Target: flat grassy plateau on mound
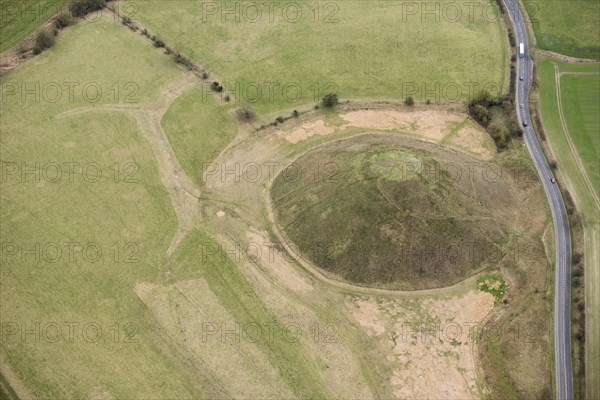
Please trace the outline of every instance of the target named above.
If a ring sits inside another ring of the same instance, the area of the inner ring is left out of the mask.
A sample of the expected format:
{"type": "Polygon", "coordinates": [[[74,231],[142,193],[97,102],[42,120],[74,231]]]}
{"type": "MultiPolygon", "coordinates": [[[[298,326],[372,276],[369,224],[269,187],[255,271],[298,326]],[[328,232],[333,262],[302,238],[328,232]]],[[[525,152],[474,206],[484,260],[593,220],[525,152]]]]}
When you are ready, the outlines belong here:
{"type": "Polygon", "coordinates": [[[499,215],[511,204],[509,187],[502,179],[491,183],[474,169],[472,174],[466,174],[468,165],[484,165],[454,152],[412,141],[414,146],[401,146],[395,137],[365,136],[324,146],[304,155],[276,178],[271,191],[277,222],[285,234],[307,258],[327,273],[356,284],[392,288],[415,289],[437,287],[455,283],[499,261],[509,240],[507,220],[499,215]]]}

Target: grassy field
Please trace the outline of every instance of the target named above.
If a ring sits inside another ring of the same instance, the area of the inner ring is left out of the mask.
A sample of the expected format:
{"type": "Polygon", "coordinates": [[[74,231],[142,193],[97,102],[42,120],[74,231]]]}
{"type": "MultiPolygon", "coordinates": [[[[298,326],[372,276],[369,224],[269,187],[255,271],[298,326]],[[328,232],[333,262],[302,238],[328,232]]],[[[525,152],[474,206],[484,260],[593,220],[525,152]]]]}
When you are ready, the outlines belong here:
{"type": "Polygon", "coordinates": [[[600,123],[598,105],[600,101],[600,65],[596,64],[590,70],[591,75],[570,75],[567,68],[560,71],[566,74],[561,77],[561,95],[566,122],[579,156],[582,160],[586,171],[596,192],[600,197],[600,165],[598,161],[600,157],[600,123]]]}
{"type": "MultiPolygon", "coordinates": [[[[270,323],[282,324],[275,314],[262,302],[244,276],[239,270],[239,266],[221,249],[209,256],[201,250],[210,247],[219,248],[219,243],[205,232],[192,230],[185,239],[172,260],[172,280],[183,282],[188,280],[202,278],[208,285],[207,290],[214,294],[223,308],[223,314],[202,315],[211,308],[207,306],[207,299],[201,292],[203,301],[200,315],[203,322],[212,321],[219,322],[227,320],[226,313],[232,322],[247,326],[251,324],[258,324],[263,327],[270,323]]],[[[272,385],[276,386],[275,395],[280,390],[290,389],[289,396],[300,398],[329,398],[331,394],[321,380],[317,368],[310,360],[310,356],[301,344],[282,340],[278,337],[271,341],[257,340],[259,349],[254,349],[266,356],[266,364],[272,366],[277,373],[274,382],[255,382],[260,384],[259,388],[236,388],[247,396],[252,397],[253,390],[263,390],[272,385]]],[[[252,363],[257,361],[260,357],[250,355],[243,365],[238,366],[239,379],[227,379],[223,381],[223,389],[233,388],[242,381],[241,375],[252,369],[252,363]]],[[[224,348],[218,353],[218,362],[223,363],[229,362],[234,349],[224,348]]],[[[189,316],[183,324],[188,325],[195,320],[194,316],[189,316]]],[[[236,395],[235,389],[230,393],[236,395]]],[[[198,331],[192,334],[198,336],[198,331]]]]}
{"type": "Polygon", "coordinates": [[[573,1],[546,0],[534,2],[525,2],[526,6],[536,37],[538,48],[551,51],[570,56],[595,59],[600,58],[600,44],[599,40],[600,34],[600,3],[596,0],[577,0],[573,1]],[[577,29],[572,28],[577,25],[577,29]]]}
{"type": "Polygon", "coordinates": [[[293,170],[310,171],[317,166],[331,165],[327,175],[316,181],[312,173],[305,172],[300,179],[292,179],[283,174],[276,179],[272,188],[272,197],[279,223],[288,236],[317,266],[348,281],[361,285],[408,289],[419,289],[443,286],[458,282],[498,261],[493,259],[496,251],[479,251],[471,253],[463,250],[468,243],[475,249],[506,249],[509,241],[508,227],[501,213],[511,201],[508,183],[500,181],[491,185],[482,178],[470,181],[464,177],[454,180],[444,168],[446,164],[466,165],[468,159],[455,158],[448,153],[416,148],[394,147],[394,140],[380,138],[381,142],[371,144],[352,141],[320,148],[307,154],[294,163],[293,170]],[[437,165],[438,173],[430,174],[437,165]]]}
{"type": "Polygon", "coordinates": [[[598,191],[598,155],[600,151],[598,141],[598,95],[597,88],[600,72],[597,64],[581,64],[571,65],[551,59],[543,59],[539,64],[538,70],[540,83],[540,106],[544,125],[552,153],[558,162],[559,172],[575,201],[578,210],[583,218],[584,234],[586,317],[586,390],[588,398],[597,398],[600,394],[600,349],[600,322],[595,311],[600,307],[600,298],[597,293],[600,274],[600,252],[598,242],[600,235],[600,226],[599,209],[594,199],[593,190],[598,191]],[[568,133],[564,130],[560,116],[558,98],[560,96],[568,133]],[[557,72],[563,74],[560,78],[560,93],[557,95],[557,72]],[[591,188],[584,178],[584,172],[592,181],[591,188]]]}
{"type": "Polygon", "coordinates": [[[18,169],[14,175],[5,175],[1,187],[2,286],[0,303],[3,328],[18,326],[17,334],[2,337],[0,352],[16,375],[36,395],[49,398],[134,397],[197,397],[203,393],[192,374],[186,372],[170,347],[162,341],[149,314],[132,290],[137,281],[161,281],[164,252],[177,225],[166,190],[160,182],[155,160],[149,145],[140,135],[134,120],[120,113],[99,112],[58,116],[61,112],[100,104],[123,103],[109,88],[135,82],[138,89],[136,95],[140,102],[155,100],[164,85],[184,76],[173,63],[117,24],[104,19],[94,23],[81,23],[65,34],[54,48],[44,53],[2,80],[2,128],[0,138],[3,173],[16,165],[18,169]],[[14,85],[32,88],[36,82],[43,86],[54,83],[66,90],[56,103],[54,93],[40,89],[39,100],[32,94],[23,101],[20,94],[11,95],[14,85]],[[90,84],[104,92],[93,105],[76,89],[70,100],[65,82],[90,84]],[[66,163],[76,163],[71,174],[66,163]],[[19,173],[26,168],[33,172],[24,176],[19,173]],[[23,259],[25,248],[33,252],[23,259]],[[71,335],[68,327],[71,322],[75,324],[71,335]],[[33,332],[22,337],[25,328],[33,332]],[[88,332],[82,328],[92,323],[88,332]]]}
{"type": "MultiPolygon", "coordinates": [[[[507,246],[507,254],[500,263],[491,264],[486,272],[505,280],[504,298],[495,307],[490,317],[490,330],[502,329],[500,337],[487,335],[475,344],[478,348],[478,365],[481,388],[490,389],[494,398],[509,398],[513,392],[520,398],[540,398],[542,391],[551,389],[550,360],[547,353],[550,347],[552,283],[547,284],[548,268],[541,239],[542,234],[547,225],[547,209],[539,206],[545,202],[540,183],[530,158],[522,143],[517,143],[508,150],[493,159],[509,171],[518,167],[518,181],[508,185],[511,190],[500,195],[492,188],[484,192],[496,202],[507,202],[495,205],[494,213],[506,210],[499,219],[510,225],[510,238],[515,240],[516,247],[507,246]],[[518,250],[516,255],[511,248],[518,250]]],[[[389,138],[405,144],[399,152],[408,152],[415,146],[412,137],[435,142],[444,141],[461,118],[431,110],[419,120],[419,110],[401,111],[394,107],[394,111],[384,110],[338,111],[339,115],[319,111],[309,120],[292,120],[283,127],[278,127],[275,135],[254,136],[243,140],[239,138],[217,161],[232,163],[254,162],[260,164],[266,161],[276,162],[278,172],[291,162],[298,164],[315,153],[322,155],[322,160],[329,162],[345,158],[343,150],[333,158],[318,152],[322,147],[310,152],[315,146],[336,147],[332,142],[349,137],[354,137],[337,145],[349,142],[356,144],[352,148],[361,154],[366,153],[358,143],[360,137],[351,136],[384,128],[389,134],[403,133],[389,138]],[[317,134],[304,136],[299,134],[320,125],[321,121],[326,126],[317,134]],[[438,131],[430,120],[444,127],[438,131]],[[377,128],[379,122],[385,127],[377,128]]],[[[355,198],[363,194],[357,189],[353,198],[349,190],[343,190],[345,178],[362,175],[365,170],[359,163],[360,155],[357,162],[345,170],[341,168],[334,182],[321,181],[322,190],[339,199],[332,210],[324,210],[318,202],[315,185],[303,185],[299,182],[313,183],[316,171],[321,171],[315,176],[325,179],[333,170],[314,162],[302,169],[303,180],[287,187],[298,186],[300,195],[293,192],[287,197],[303,198],[315,207],[306,207],[306,212],[315,216],[319,226],[306,224],[305,231],[316,237],[329,229],[331,233],[326,240],[309,250],[324,250],[325,254],[329,251],[343,250],[343,246],[328,247],[332,237],[336,238],[351,230],[342,224],[356,224],[356,218],[349,218],[343,222],[333,221],[337,225],[328,226],[331,214],[341,215],[346,207],[364,206],[357,215],[366,215],[372,210],[369,221],[385,217],[377,207],[355,198]]],[[[268,193],[260,194],[267,178],[255,183],[246,181],[236,182],[233,176],[223,179],[219,174],[207,180],[206,188],[219,195],[219,203],[205,208],[206,222],[213,229],[222,232],[220,236],[231,236],[233,241],[245,243],[241,229],[245,229],[247,219],[260,226],[265,217],[260,213],[270,214],[259,206],[268,193]]],[[[394,375],[407,373],[410,378],[403,385],[403,393],[397,397],[410,397],[410,393],[423,393],[422,397],[464,398],[444,392],[448,385],[443,385],[443,389],[432,388],[430,396],[424,393],[421,377],[436,376],[430,369],[412,361],[415,347],[401,345],[399,337],[392,343],[394,336],[393,323],[390,327],[386,326],[384,335],[390,339],[386,344],[402,355],[400,363],[385,368],[388,357],[379,358],[377,365],[383,368],[383,377],[388,376],[387,368],[395,370],[394,375]]],[[[276,261],[261,263],[267,274],[288,290],[304,290],[302,285],[291,278],[296,274],[284,264],[276,261]]],[[[417,298],[430,299],[448,291],[454,296],[466,287],[470,290],[478,287],[475,279],[468,279],[455,286],[420,292],[398,292],[399,297],[413,300],[417,298]]],[[[323,287],[315,282],[318,292],[328,297],[339,290],[345,293],[374,293],[373,289],[364,288],[358,290],[324,271],[329,278],[323,287]],[[335,290],[329,290],[334,284],[335,290]]],[[[383,157],[374,157],[371,161],[377,161],[372,172],[393,178],[398,154],[392,150],[395,146],[387,144],[383,157]]],[[[377,342],[375,335],[383,329],[376,322],[378,314],[366,307],[360,314],[369,335],[368,343],[374,346],[377,342]]],[[[458,133],[462,143],[476,143],[478,148],[481,130],[458,133]]],[[[296,250],[290,251],[311,274],[323,279],[296,250]]],[[[376,303],[394,308],[388,295],[377,290],[376,303]]],[[[373,233],[373,244],[381,239],[381,232],[372,229],[361,237],[362,242],[368,243],[369,233],[373,233]]],[[[270,299],[270,305],[280,301],[271,298],[271,287],[259,291],[260,295],[270,299]]],[[[286,208],[282,200],[281,205],[286,214],[297,213],[302,219],[301,209],[286,208]]],[[[270,234],[279,240],[285,240],[280,229],[274,229],[270,234]]],[[[388,267],[374,262],[367,266],[371,271],[388,267]]],[[[438,149],[435,157],[443,164],[451,160],[437,154],[445,151],[438,149]]],[[[251,282],[256,281],[251,268],[243,267],[244,273],[252,276],[251,282]]],[[[406,313],[400,312],[399,324],[411,318],[406,313]]],[[[299,169],[292,167],[286,176],[291,179],[299,169]]],[[[435,356],[430,354],[424,357],[439,366],[435,356]]],[[[281,228],[281,218],[268,219],[281,228]]],[[[451,314],[456,315],[457,311],[444,302],[451,314]]],[[[316,303],[314,291],[306,296],[316,303]]],[[[332,302],[332,310],[345,309],[332,302]]],[[[263,237],[254,239],[254,243],[263,243],[263,237]]],[[[381,255],[380,260],[393,251],[385,249],[386,254],[381,255]]],[[[490,283],[490,291],[494,291],[494,283],[490,283]]],[[[502,182],[496,182],[498,188],[502,188],[502,182]]],[[[431,215],[432,207],[423,219],[431,215]]],[[[400,258],[408,253],[396,253],[400,258]]],[[[504,175],[509,180],[513,173],[504,175]]]]}
{"type": "MultiPolygon", "coordinates": [[[[201,245],[221,245],[203,231],[191,230],[172,257],[164,256],[177,228],[178,215],[163,179],[166,173],[157,157],[156,140],[148,140],[148,124],[140,124],[138,108],[159,110],[154,102],[172,92],[164,87],[183,80],[184,71],[139,36],[106,18],[94,23],[82,22],[64,34],[58,44],[2,80],[2,128],[0,136],[3,181],[0,192],[2,257],[0,301],[1,323],[0,357],[28,391],[43,398],[212,398],[316,398],[349,397],[346,387],[358,386],[356,393],[368,393],[370,389],[358,365],[367,365],[370,372],[379,357],[364,361],[362,344],[355,358],[358,333],[347,331],[339,333],[351,344],[318,342],[309,327],[329,312],[315,311],[282,296],[276,305],[285,304],[283,312],[257,295],[239,267],[222,251],[202,256],[201,245]],[[203,343],[201,333],[206,322],[225,322],[229,325],[276,324],[278,337],[255,344],[246,339],[239,344],[219,340],[203,343]],[[282,315],[289,317],[291,309],[294,323],[302,318],[303,337],[300,343],[281,336],[282,315]],[[53,90],[69,82],[76,84],[72,99],[68,94],[56,99],[53,90]],[[40,84],[39,99],[33,94],[21,97],[20,89],[33,87],[40,84]],[[90,102],[91,92],[76,90],[88,84],[103,93],[90,102]],[[342,387],[337,383],[340,375],[347,384],[342,387]],[[334,370],[335,379],[327,374],[334,370]]],[[[194,89],[185,93],[165,121],[180,112],[185,125],[177,125],[169,135],[180,151],[186,145],[177,139],[178,127],[189,135],[195,128],[217,123],[207,115],[220,115],[228,139],[236,132],[224,109],[200,102],[206,113],[196,120],[191,115],[196,94],[194,89]]],[[[207,161],[227,142],[220,138],[202,158],[207,161]]],[[[374,378],[376,390],[383,391],[380,378],[374,378]]]]}
{"type": "Polygon", "coordinates": [[[23,1],[7,0],[0,0],[0,52],[3,52],[15,46],[22,40],[29,35],[45,22],[56,14],[67,2],[67,0],[27,0],[23,1]]]}
{"type": "MultiPolygon", "coordinates": [[[[94,23],[83,21],[63,33],[53,48],[34,58],[0,81],[2,106],[0,208],[1,228],[0,361],[8,366],[20,384],[41,398],[389,398],[407,388],[426,397],[447,393],[413,379],[417,373],[429,381],[440,370],[461,393],[478,393],[472,352],[477,343],[441,344],[444,354],[434,354],[429,347],[397,342],[402,324],[425,309],[445,321],[480,321],[491,307],[494,320],[539,323],[531,342],[515,344],[507,335],[487,353],[496,360],[482,379],[496,393],[535,398],[546,384],[547,324],[543,283],[546,275],[537,234],[545,221],[539,185],[496,182],[492,185],[452,183],[444,174],[433,180],[402,179],[395,168],[406,161],[473,160],[459,151],[492,159],[487,139],[463,114],[452,116],[431,109],[416,122],[401,116],[394,120],[403,134],[438,140],[454,148],[448,152],[430,144],[418,148],[390,150],[377,145],[340,155],[348,167],[339,173],[365,191],[334,190],[325,183],[320,191],[298,191],[313,198],[328,191],[340,198],[331,210],[321,210],[318,218],[344,217],[339,202],[348,200],[359,216],[375,217],[392,228],[373,231],[369,222],[360,224],[363,236],[395,246],[389,236],[394,225],[381,211],[396,212],[402,221],[421,222],[420,229],[401,233],[419,235],[424,243],[461,244],[476,248],[511,252],[515,240],[529,250],[522,260],[504,256],[501,262],[476,256],[473,264],[443,259],[444,271],[428,271],[438,286],[456,282],[480,267],[507,284],[502,286],[503,304],[491,279],[485,289],[499,296],[495,306],[491,298],[479,304],[476,282],[417,294],[384,292],[363,288],[349,288],[317,277],[283,252],[270,252],[278,242],[268,208],[268,178],[264,170],[260,182],[219,174],[200,185],[202,162],[254,163],[279,167],[292,158],[330,139],[324,134],[297,140],[326,120],[334,120],[336,139],[373,129],[321,109],[288,121],[271,134],[248,132],[229,115],[232,107],[203,97],[195,77],[145,40],[106,15],[94,23]],[[237,327],[299,326],[301,333],[296,341],[278,331],[270,340],[235,339],[237,327]],[[263,245],[263,256],[243,254],[237,246],[263,245]],[[205,341],[206,323],[221,330],[205,341]],[[379,193],[378,209],[365,196],[379,193]],[[436,124],[446,119],[451,129],[438,131],[436,124]],[[233,139],[235,144],[214,160],[233,139]],[[460,270],[451,274],[452,261],[460,270]]],[[[504,82],[504,38],[498,23],[477,20],[454,23],[414,20],[402,23],[401,8],[393,2],[342,2],[323,7],[315,23],[309,3],[302,3],[305,20],[294,23],[265,15],[259,23],[222,23],[220,13],[205,23],[197,16],[208,3],[147,1],[136,5],[138,16],[153,32],[205,64],[230,89],[230,82],[297,82],[304,92],[295,103],[266,95],[250,105],[264,113],[318,100],[332,81],[345,97],[401,97],[402,83],[504,82]]],[[[381,258],[360,274],[371,279],[391,258],[381,258]]],[[[512,160],[510,150],[499,159],[502,169],[530,159],[512,160]]],[[[337,235],[348,227],[338,221],[325,228],[337,235]]],[[[6,376],[0,375],[1,392],[7,391],[6,376]]],[[[412,270],[414,284],[422,271],[412,270]]]]}
{"type": "MultiPolygon", "coordinates": [[[[599,83],[600,71],[600,64],[569,64],[548,58],[544,58],[539,64],[540,96],[540,104],[544,125],[552,137],[553,150],[556,156],[565,159],[567,170],[571,179],[581,175],[581,168],[576,164],[573,155],[573,150],[579,159],[584,170],[589,178],[592,187],[598,194],[598,186],[600,182],[600,174],[597,160],[600,154],[600,141],[598,137],[599,128],[597,104],[600,98],[597,91],[599,83]],[[557,74],[559,74],[560,92],[564,121],[574,148],[571,149],[561,121],[557,95],[557,74]],[[571,164],[568,159],[572,161],[578,172],[570,168],[571,164]],[[565,154],[571,154],[568,158],[565,154]]],[[[587,195],[578,199],[586,205],[593,206],[585,201],[586,196],[592,203],[594,199],[587,195]]],[[[588,185],[584,183],[584,188],[588,190],[588,185]]]]}
{"type": "MultiPolygon", "coordinates": [[[[280,2],[271,13],[264,5],[260,14],[235,1],[221,2],[211,9],[205,2],[184,1],[138,1],[134,18],[162,37],[170,46],[187,54],[213,71],[237,100],[250,104],[262,113],[291,108],[297,105],[318,101],[328,92],[337,91],[342,98],[403,98],[411,94],[418,100],[467,99],[471,87],[480,90],[487,82],[504,87],[506,67],[505,39],[499,20],[491,22],[477,12],[471,20],[466,16],[467,10],[461,10],[464,16],[457,22],[448,22],[440,10],[437,16],[422,19],[420,4],[414,14],[407,16],[406,3],[385,1],[372,3],[362,1],[324,2],[280,2]],[[224,14],[226,9],[238,10],[237,14],[224,14]],[[423,84],[431,94],[425,95],[423,84]]],[[[475,8],[480,10],[491,1],[481,0],[475,8]]]]}
{"type": "Polygon", "coordinates": [[[202,88],[194,88],[176,100],[165,115],[162,122],[163,127],[171,145],[188,176],[192,179],[196,185],[201,186],[203,165],[212,161],[237,134],[237,127],[232,116],[228,114],[227,109],[217,104],[215,98],[210,96],[204,98],[202,88]]]}

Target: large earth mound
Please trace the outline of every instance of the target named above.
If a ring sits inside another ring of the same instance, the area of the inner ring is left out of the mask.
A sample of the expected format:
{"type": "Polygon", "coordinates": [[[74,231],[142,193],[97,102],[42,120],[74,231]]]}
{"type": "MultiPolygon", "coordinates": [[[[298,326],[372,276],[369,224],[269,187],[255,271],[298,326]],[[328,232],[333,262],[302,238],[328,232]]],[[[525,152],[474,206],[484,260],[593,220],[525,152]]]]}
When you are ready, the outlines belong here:
{"type": "Polygon", "coordinates": [[[500,166],[475,160],[456,151],[406,138],[380,135],[366,135],[320,147],[305,154],[278,175],[270,190],[277,223],[283,234],[300,253],[329,276],[365,286],[405,289],[433,288],[453,284],[487,267],[498,263],[506,254],[510,241],[508,217],[515,206],[508,174],[500,166]]]}

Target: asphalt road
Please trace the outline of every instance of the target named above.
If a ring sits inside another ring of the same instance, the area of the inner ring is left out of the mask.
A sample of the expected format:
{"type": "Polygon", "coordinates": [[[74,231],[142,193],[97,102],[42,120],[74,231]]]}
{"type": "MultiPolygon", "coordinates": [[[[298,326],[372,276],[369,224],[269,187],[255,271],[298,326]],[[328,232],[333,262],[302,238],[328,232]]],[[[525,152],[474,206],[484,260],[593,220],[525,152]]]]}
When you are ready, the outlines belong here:
{"type": "Polygon", "coordinates": [[[556,260],[555,279],[554,331],[556,398],[561,400],[568,399],[573,399],[573,388],[570,325],[571,251],[570,229],[565,206],[557,184],[553,183],[554,177],[532,127],[532,121],[529,105],[529,91],[532,78],[532,64],[528,54],[528,46],[527,31],[521,13],[514,0],[504,0],[512,21],[517,40],[517,52],[520,41],[525,45],[525,58],[518,58],[517,85],[517,111],[521,123],[527,123],[527,127],[523,127],[525,142],[541,178],[550,207],[554,223],[556,260]]]}

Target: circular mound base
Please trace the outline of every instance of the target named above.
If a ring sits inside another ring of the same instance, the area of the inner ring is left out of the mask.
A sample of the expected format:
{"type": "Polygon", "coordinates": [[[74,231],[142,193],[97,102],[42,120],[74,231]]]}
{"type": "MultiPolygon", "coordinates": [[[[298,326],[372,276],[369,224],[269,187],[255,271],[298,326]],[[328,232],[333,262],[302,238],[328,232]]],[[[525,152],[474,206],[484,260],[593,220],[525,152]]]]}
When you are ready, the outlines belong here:
{"type": "Polygon", "coordinates": [[[403,137],[378,135],[365,135],[319,147],[299,158],[276,178],[271,188],[272,203],[279,228],[301,254],[327,275],[359,285],[400,289],[422,289],[451,285],[501,260],[504,247],[509,241],[507,217],[512,207],[510,181],[498,165],[480,162],[455,151],[403,137]]]}

